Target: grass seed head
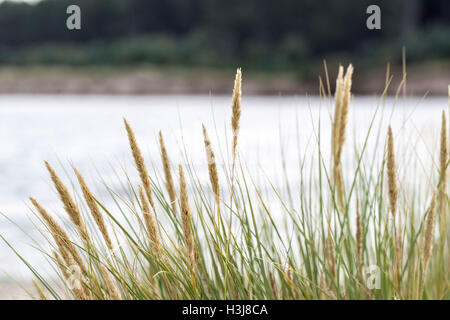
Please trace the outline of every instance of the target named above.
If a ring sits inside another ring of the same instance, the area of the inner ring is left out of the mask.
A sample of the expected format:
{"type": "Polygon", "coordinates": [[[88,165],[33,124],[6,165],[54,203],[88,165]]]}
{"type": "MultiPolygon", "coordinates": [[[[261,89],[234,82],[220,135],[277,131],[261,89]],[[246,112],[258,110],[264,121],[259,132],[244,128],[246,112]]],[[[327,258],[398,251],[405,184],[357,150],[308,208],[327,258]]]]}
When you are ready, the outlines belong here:
{"type": "Polygon", "coordinates": [[[159,139],[161,152],[161,156],[162,160],[164,173],[165,177],[165,184],[169,197],[171,204],[172,210],[174,214],[177,214],[176,193],[176,191],[174,183],[172,176],[170,163],[169,159],[162,134],[160,130],[159,135],[159,139]]]}
{"type": "Polygon", "coordinates": [[[122,300],[122,297],[118,288],[111,276],[108,270],[102,265],[100,265],[100,270],[105,282],[109,297],[113,300],[122,300]]]}
{"type": "Polygon", "coordinates": [[[180,192],[180,206],[182,221],[182,226],[187,253],[190,266],[191,268],[195,265],[194,241],[192,228],[191,215],[188,198],[187,186],[183,169],[181,165],[179,165],[180,192]]]}
{"type": "Polygon", "coordinates": [[[62,181],[58,176],[55,171],[49,163],[45,160],[45,164],[50,174],[52,180],[58,193],[61,200],[63,202],[65,211],[67,212],[72,222],[73,222],[85,243],[89,243],[88,233],[78,206],[77,205],[70,194],[67,188],[62,181]]]}
{"type": "Polygon", "coordinates": [[[397,209],[398,191],[397,181],[396,164],[394,149],[394,140],[391,127],[390,125],[388,128],[388,149],[387,166],[388,186],[389,196],[389,200],[391,212],[394,218],[396,214],[397,209]]]}
{"type": "Polygon", "coordinates": [[[211,142],[208,135],[207,131],[204,125],[201,127],[203,128],[204,142],[208,167],[209,176],[211,184],[215,197],[217,207],[219,208],[220,196],[220,191],[218,175],[217,167],[216,165],[214,152],[212,148],[211,142]]]}
{"type": "Polygon", "coordinates": [[[242,93],[241,89],[242,81],[242,73],[240,68],[238,68],[236,74],[232,98],[232,118],[231,125],[232,123],[233,141],[233,158],[235,158],[236,154],[238,138],[240,127],[241,105],[241,97],[242,93]]]}
{"type": "Polygon", "coordinates": [[[97,225],[102,235],[109,250],[113,250],[112,242],[107,229],[103,216],[95,199],[87,185],[81,173],[74,167],[74,171],[76,175],[82,191],[83,196],[97,225]]]}
{"type": "Polygon", "coordinates": [[[79,266],[83,273],[87,273],[87,269],[78,251],[73,243],[69,240],[69,236],[66,232],[48,212],[33,198],[29,197],[30,200],[40,215],[46,223],[50,230],[54,239],[67,263],[72,257],[75,261],[74,265],[75,264],[79,266]]]}
{"type": "Polygon", "coordinates": [[[153,209],[155,210],[155,206],[152,193],[151,184],[148,171],[143,157],[140,149],[136,141],[134,132],[129,124],[124,117],[124,122],[126,129],[130,146],[135,163],[137,169],[142,183],[148,199],[153,209]]]}
{"type": "Polygon", "coordinates": [[[161,247],[159,234],[155,218],[151,212],[150,206],[148,205],[148,201],[142,187],[139,185],[139,195],[141,202],[144,219],[144,222],[146,226],[147,232],[150,242],[152,248],[157,255],[161,255],[161,247]]]}

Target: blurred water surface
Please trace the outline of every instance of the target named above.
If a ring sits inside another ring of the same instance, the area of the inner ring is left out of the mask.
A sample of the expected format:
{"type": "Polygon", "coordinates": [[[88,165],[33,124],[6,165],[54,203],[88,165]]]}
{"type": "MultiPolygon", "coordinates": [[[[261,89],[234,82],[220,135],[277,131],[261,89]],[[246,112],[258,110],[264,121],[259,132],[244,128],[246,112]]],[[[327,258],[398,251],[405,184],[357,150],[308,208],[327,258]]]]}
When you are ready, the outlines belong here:
{"type": "MultiPolygon", "coordinates": [[[[70,162],[81,170],[94,191],[103,194],[100,177],[113,186],[119,184],[114,174],[126,167],[132,178],[136,180],[122,117],[126,117],[135,130],[137,138],[147,160],[158,167],[160,159],[157,141],[158,130],[163,130],[170,157],[174,165],[185,162],[181,152],[185,146],[192,164],[198,168],[200,177],[207,183],[201,125],[206,124],[213,142],[219,164],[226,162],[227,140],[224,134],[230,135],[229,123],[231,98],[227,96],[75,96],[6,95],[0,97],[0,212],[13,220],[17,226],[0,216],[0,234],[13,244],[15,249],[37,265],[42,265],[42,258],[33,247],[29,236],[40,238],[29,218],[32,214],[28,206],[27,197],[32,194],[52,212],[63,213],[43,163],[49,159],[67,183],[68,179],[58,161],[62,163],[71,177],[70,162]]],[[[331,104],[314,97],[271,97],[253,96],[242,98],[243,105],[240,138],[240,149],[241,159],[250,170],[264,167],[264,173],[276,182],[280,181],[282,169],[281,150],[285,153],[286,171],[292,185],[298,184],[300,157],[313,158],[317,153],[317,142],[319,122],[324,159],[328,159],[329,149],[331,104]]],[[[391,122],[395,134],[399,159],[419,157],[422,168],[418,168],[418,173],[430,171],[435,164],[442,109],[447,110],[447,97],[436,97],[428,98],[412,97],[394,103],[392,97],[382,101],[374,97],[357,97],[352,101],[343,167],[354,165],[354,144],[362,147],[368,127],[379,105],[373,131],[377,134],[378,126],[382,126],[380,138],[384,144],[385,126],[391,122]]],[[[0,279],[7,274],[20,278],[28,278],[32,275],[4,243],[0,241],[0,279]]],[[[376,134],[368,140],[367,156],[376,156],[376,138],[376,134]]],[[[430,178],[424,173],[421,178],[429,182],[430,178]]]]}

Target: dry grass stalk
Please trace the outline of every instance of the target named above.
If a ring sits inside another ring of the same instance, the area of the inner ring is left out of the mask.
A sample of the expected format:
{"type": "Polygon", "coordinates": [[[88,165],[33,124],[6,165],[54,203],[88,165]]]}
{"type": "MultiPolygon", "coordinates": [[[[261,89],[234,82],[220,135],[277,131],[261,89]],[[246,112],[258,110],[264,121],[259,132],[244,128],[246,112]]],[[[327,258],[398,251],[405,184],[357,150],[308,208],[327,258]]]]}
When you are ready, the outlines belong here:
{"type": "Polygon", "coordinates": [[[441,137],[440,154],[440,167],[439,171],[440,177],[440,183],[438,192],[439,196],[439,222],[442,230],[444,233],[446,226],[446,217],[447,205],[448,203],[446,198],[447,180],[448,153],[447,129],[447,126],[445,112],[444,110],[442,113],[441,137]]]}
{"type": "Polygon", "coordinates": [[[386,68],[385,86],[386,88],[389,84],[390,80],[390,63],[387,63],[386,68]]]}
{"type": "Polygon", "coordinates": [[[351,90],[353,70],[353,66],[350,64],[347,68],[345,76],[343,81],[342,104],[340,112],[339,131],[339,135],[338,137],[339,141],[338,145],[337,158],[339,162],[340,160],[344,144],[345,142],[345,134],[348,116],[350,100],[351,98],[351,90]]]}
{"type": "Polygon", "coordinates": [[[183,169],[181,165],[179,165],[180,192],[180,206],[182,221],[182,227],[184,235],[189,265],[190,263],[191,269],[194,265],[195,261],[195,253],[194,240],[191,221],[191,215],[188,198],[187,187],[184,173],[183,169]]]}
{"type": "Polygon", "coordinates": [[[109,250],[113,250],[112,242],[107,229],[103,216],[95,199],[87,185],[81,173],[74,167],[74,171],[76,175],[82,191],[85,200],[96,223],[104,239],[109,250]]]}
{"type": "Polygon", "coordinates": [[[319,294],[319,300],[325,300],[328,296],[328,288],[325,281],[325,277],[323,272],[322,272],[320,277],[319,288],[320,289],[319,294]]]}
{"type": "Polygon", "coordinates": [[[70,274],[68,270],[67,269],[65,259],[58,253],[59,252],[53,251],[53,255],[59,267],[61,272],[66,280],[70,278],[70,274]]]}
{"type": "Polygon", "coordinates": [[[33,279],[32,282],[34,286],[35,287],[38,294],[40,300],[47,300],[47,298],[43,290],[36,280],[33,279]]]}
{"type": "Polygon", "coordinates": [[[240,68],[238,68],[236,74],[232,98],[232,118],[231,125],[232,123],[233,141],[233,150],[232,148],[233,159],[235,159],[236,155],[238,136],[240,128],[241,104],[241,98],[242,90],[241,92],[242,77],[242,73],[240,68]]]}
{"type": "Polygon", "coordinates": [[[326,247],[325,250],[325,254],[328,266],[329,271],[333,280],[333,282],[336,278],[336,261],[332,239],[330,234],[327,239],[326,247]]]}
{"type": "Polygon", "coordinates": [[[388,148],[387,167],[388,187],[389,197],[390,209],[393,216],[395,223],[395,218],[397,209],[398,191],[397,180],[396,165],[394,149],[394,140],[391,127],[390,125],[388,128],[388,148]]]}
{"type": "Polygon", "coordinates": [[[205,126],[203,124],[203,131],[206,154],[207,159],[209,176],[211,184],[215,197],[218,212],[220,212],[219,206],[220,202],[220,191],[218,175],[217,167],[216,165],[214,152],[211,145],[211,142],[208,136],[205,126]]]}
{"type": "Polygon", "coordinates": [[[270,270],[269,272],[269,276],[270,284],[274,297],[275,300],[277,300],[279,299],[277,286],[276,283],[275,278],[272,272],[270,270]]]}
{"type": "Polygon", "coordinates": [[[89,239],[86,227],[84,222],[80,211],[77,205],[70,194],[67,188],[63,183],[49,163],[45,160],[45,164],[61,200],[63,202],[65,211],[67,212],[71,220],[75,225],[83,240],[87,244],[89,244],[89,239]]]}
{"type": "Polygon", "coordinates": [[[150,242],[151,247],[158,256],[161,254],[161,248],[159,235],[155,217],[152,215],[148,201],[142,187],[139,185],[139,195],[141,202],[144,219],[144,222],[146,226],[147,232],[150,242]]]}
{"type": "Polygon", "coordinates": [[[119,290],[116,285],[109,272],[103,265],[100,265],[101,272],[103,277],[105,281],[106,286],[108,290],[108,294],[111,300],[122,300],[122,297],[119,290]]]}
{"type": "Polygon", "coordinates": [[[136,167],[138,171],[148,199],[154,211],[156,211],[152,193],[151,184],[147,168],[144,161],[141,151],[136,141],[135,135],[131,127],[124,117],[124,122],[126,129],[133,157],[135,161],[136,167]]]}
{"type": "MultiPolygon", "coordinates": [[[[60,254],[53,250],[53,254],[59,268],[65,279],[69,284],[69,286],[72,286],[72,275],[67,267],[67,265],[73,265],[71,261],[64,261],[60,254]]],[[[89,300],[89,295],[88,295],[86,290],[84,290],[77,285],[76,285],[71,288],[77,300],[89,300]]]]}
{"type": "Polygon", "coordinates": [[[390,208],[393,217],[394,241],[395,258],[396,278],[397,286],[398,284],[400,275],[402,259],[401,248],[401,233],[397,229],[396,217],[398,196],[398,188],[397,181],[396,164],[394,148],[394,140],[391,126],[389,124],[388,131],[388,146],[387,169],[388,185],[388,189],[390,208]]]}
{"type": "Polygon", "coordinates": [[[361,277],[362,273],[362,223],[361,218],[360,205],[358,196],[357,195],[356,202],[356,228],[357,226],[356,233],[357,254],[358,268],[358,272],[361,277]]]}
{"type": "Polygon", "coordinates": [[[77,266],[77,264],[74,259],[70,252],[64,244],[60,241],[56,241],[59,251],[59,253],[65,263],[65,266],[77,266]]]}
{"type": "Polygon", "coordinates": [[[73,258],[82,271],[87,275],[87,269],[80,255],[77,250],[73,244],[69,239],[68,234],[64,230],[48,212],[33,198],[29,197],[30,200],[38,212],[46,223],[50,230],[54,239],[60,250],[62,255],[65,257],[65,261],[69,264],[70,259],[73,258]]]}
{"type": "Polygon", "coordinates": [[[431,256],[432,246],[433,235],[435,215],[435,214],[436,197],[434,193],[433,195],[428,212],[427,220],[426,223],[424,243],[423,262],[423,273],[425,276],[428,265],[430,256],[431,256]]]}
{"type": "Polygon", "coordinates": [[[342,66],[339,66],[338,76],[336,80],[335,99],[335,105],[334,116],[332,126],[332,149],[334,160],[336,162],[336,157],[338,142],[340,123],[341,118],[340,114],[341,110],[343,94],[343,72],[344,70],[342,66]]]}
{"type": "Polygon", "coordinates": [[[163,166],[165,177],[165,185],[168,192],[171,203],[172,210],[174,214],[177,214],[176,195],[176,191],[173,180],[171,172],[170,162],[169,159],[162,134],[160,130],[159,134],[159,138],[161,153],[161,155],[163,166]]]}
{"type": "Polygon", "coordinates": [[[334,117],[332,127],[332,144],[333,166],[333,177],[338,193],[338,200],[342,209],[344,200],[343,197],[343,185],[341,167],[341,156],[345,139],[345,134],[349,109],[351,94],[351,90],[353,70],[353,66],[349,64],[344,77],[344,69],[340,65],[336,82],[335,99],[335,104],[334,117]]]}
{"type": "MultiPolygon", "coordinates": [[[[287,276],[291,285],[293,292],[293,297],[295,300],[299,300],[300,299],[299,290],[296,279],[293,272],[292,267],[289,267],[287,272],[287,276]]],[[[321,277],[321,282],[323,279],[323,274],[321,277]]]]}

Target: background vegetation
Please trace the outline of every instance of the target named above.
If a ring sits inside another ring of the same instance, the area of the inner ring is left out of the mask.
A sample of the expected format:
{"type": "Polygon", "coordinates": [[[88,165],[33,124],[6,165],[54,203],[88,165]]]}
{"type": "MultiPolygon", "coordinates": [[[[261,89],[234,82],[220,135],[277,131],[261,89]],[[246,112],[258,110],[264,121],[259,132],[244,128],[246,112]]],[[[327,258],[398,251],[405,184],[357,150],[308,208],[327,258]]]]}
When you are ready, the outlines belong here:
{"type": "Polygon", "coordinates": [[[295,69],[298,74],[313,75],[312,70],[317,70],[313,62],[326,58],[330,62],[350,60],[361,68],[389,61],[393,63],[401,61],[401,47],[406,44],[409,61],[447,60],[450,55],[450,3],[445,0],[398,0],[386,1],[346,0],[345,5],[339,0],[312,1],[281,0],[277,1],[251,0],[210,1],[206,0],[95,0],[46,0],[33,4],[6,1],[0,4],[0,65],[70,65],[75,66],[98,65],[132,65],[141,64],[164,65],[180,65],[190,67],[204,66],[217,68],[241,66],[263,71],[279,71],[295,69]],[[70,31],[66,29],[66,7],[71,4],[80,5],[82,12],[82,30],[70,31]],[[366,27],[366,7],[371,4],[379,4],[382,14],[382,29],[369,31],[366,27]]]}

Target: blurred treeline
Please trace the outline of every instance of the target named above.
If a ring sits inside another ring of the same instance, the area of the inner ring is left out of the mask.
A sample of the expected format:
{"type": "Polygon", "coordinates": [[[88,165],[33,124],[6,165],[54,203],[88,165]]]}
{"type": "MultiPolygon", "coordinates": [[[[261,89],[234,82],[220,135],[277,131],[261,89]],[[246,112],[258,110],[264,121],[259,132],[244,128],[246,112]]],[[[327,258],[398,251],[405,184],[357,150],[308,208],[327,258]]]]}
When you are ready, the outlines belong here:
{"type": "Polygon", "coordinates": [[[33,5],[8,1],[0,4],[0,65],[60,64],[67,65],[132,65],[139,64],[222,67],[241,65],[263,70],[297,70],[307,72],[312,61],[319,61],[323,58],[330,60],[345,57],[365,66],[388,61],[395,62],[401,60],[401,47],[406,44],[409,61],[448,60],[450,56],[450,0],[388,0],[384,1],[362,0],[230,0],[224,1],[202,0],[45,0],[33,5]],[[78,4],[81,8],[82,30],[70,31],[66,28],[66,7],[71,4],[78,4]],[[381,30],[367,30],[366,25],[366,7],[375,3],[381,7],[381,30]]]}

